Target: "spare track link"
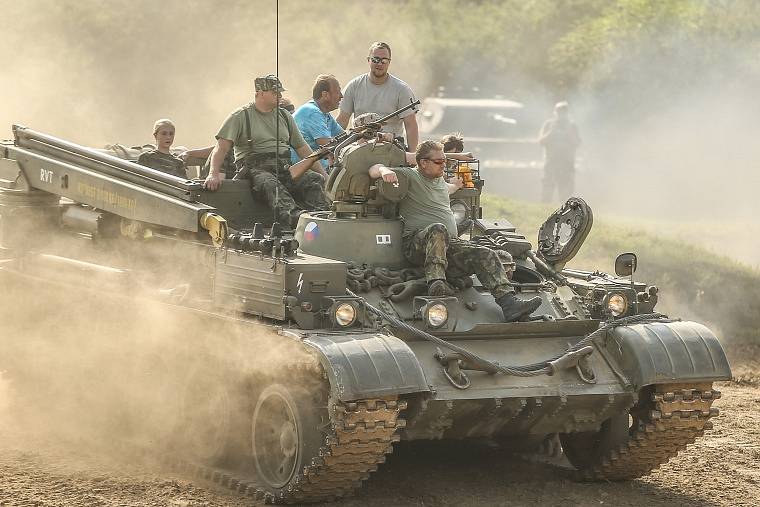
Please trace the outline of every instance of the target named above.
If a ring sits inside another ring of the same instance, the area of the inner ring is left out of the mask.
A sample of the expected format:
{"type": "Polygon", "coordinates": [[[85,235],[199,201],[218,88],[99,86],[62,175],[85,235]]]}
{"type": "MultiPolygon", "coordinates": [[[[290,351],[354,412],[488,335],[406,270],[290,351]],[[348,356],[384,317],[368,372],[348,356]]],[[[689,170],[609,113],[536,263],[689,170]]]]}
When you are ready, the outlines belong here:
{"type": "MultiPolygon", "coordinates": [[[[193,463],[179,462],[179,468],[238,492],[269,503],[281,504],[329,501],[353,493],[385,459],[386,454],[392,453],[394,443],[400,440],[400,431],[407,423],[399,417],[400,412],[406,409],[408,402],[399,400],[394,396],[381,398],[331,403],[328,408],[330,423],[317,457],[313,458],[311,464],[305,467],[285,492],[280,492],[276,495],[258,486],[254,477],[246,478],[228,471],[193,463]]],[[[312,365],[294,365],[289,368],[294,373],[313,375],[318,373],[312,365]]]]}
{"type": "Polygon", "coordinates": [[[640,413],[642,419],[636,428],[631,431],[628,440],[605,455],[596,466],[580,473],[582,480],[628,480],[646,475],[675,456],[684,449],[705,431],[712,428],[712,423],[709,419],[718,415],[718,409],[711,407],[713,400],[720,398],[720,392],[711,389],[712,384],[675,384],[657,386],[651,396],[646,412],[640,413]]]}

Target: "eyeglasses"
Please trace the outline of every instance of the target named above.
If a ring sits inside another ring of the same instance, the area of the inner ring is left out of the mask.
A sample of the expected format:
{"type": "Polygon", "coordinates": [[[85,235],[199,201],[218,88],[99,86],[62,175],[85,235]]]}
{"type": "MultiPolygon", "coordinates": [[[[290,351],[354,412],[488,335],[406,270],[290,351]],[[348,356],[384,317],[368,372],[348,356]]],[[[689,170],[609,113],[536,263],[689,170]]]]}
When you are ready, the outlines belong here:
{"type": "Polygon", "coordinates": [[[446,163],[446,159],[444,158],[437,159],[425,158],[420,159],[422,160],[426,160],[430,161],[435,164],[439,166],[441,166],[445,164],[446,163]]]}
{"type": "Polygon", "coordinates": [[[374,64],[387,64],[392,60],[389,58],[373,56],[372,57],[368,57],[368,61],[369,61],[374,64]]]}

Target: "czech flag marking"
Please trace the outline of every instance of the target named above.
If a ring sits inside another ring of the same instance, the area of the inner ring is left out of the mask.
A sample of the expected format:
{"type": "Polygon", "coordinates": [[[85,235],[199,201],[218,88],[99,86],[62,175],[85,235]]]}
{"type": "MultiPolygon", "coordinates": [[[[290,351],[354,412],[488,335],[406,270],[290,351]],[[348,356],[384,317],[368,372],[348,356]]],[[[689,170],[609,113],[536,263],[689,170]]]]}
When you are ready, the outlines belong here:
{"type": "Polygon", "coordinates": [[[317,223],[313,222],[309,222],[306,226],[304,230],[304,239],[307,241],[312,241],[316,239],[319,235],[320,231],[317,223]]]}

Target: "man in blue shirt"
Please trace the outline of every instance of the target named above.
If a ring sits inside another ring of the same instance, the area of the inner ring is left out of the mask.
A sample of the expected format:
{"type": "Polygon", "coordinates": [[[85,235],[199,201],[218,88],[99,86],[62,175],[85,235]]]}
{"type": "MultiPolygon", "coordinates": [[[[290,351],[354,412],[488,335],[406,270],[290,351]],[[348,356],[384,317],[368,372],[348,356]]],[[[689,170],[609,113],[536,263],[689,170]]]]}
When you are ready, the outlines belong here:
{"type": "MultiPolygon", "coordinates": [[[[334,137],[344,131],[329,112],[337,109],[343,96],[341,92],[340,84],[334,75],[319,75],[316,79],[313,89],[313,99],[299,107],[293,116],[298,127],[308,145],[315,150],[328,143],[334,137]]],[[[291,149],[291,159],[294,164],[302,158],[291,149]]],[[[327,160],[322,160],[323,167],[327,168],[327,160]]]]}

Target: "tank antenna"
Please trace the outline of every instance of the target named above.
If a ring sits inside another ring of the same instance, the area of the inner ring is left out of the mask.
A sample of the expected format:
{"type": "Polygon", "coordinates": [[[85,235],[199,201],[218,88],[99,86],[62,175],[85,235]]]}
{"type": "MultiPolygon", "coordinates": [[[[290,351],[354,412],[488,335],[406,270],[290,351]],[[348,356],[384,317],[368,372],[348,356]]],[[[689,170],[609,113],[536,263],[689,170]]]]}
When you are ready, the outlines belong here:
{"type": "MultiPolygon", "coordinates": [[[[276,178],[275,193],[275,206],[273,206],[273,224],[278,221],[278,214],[280,202],[279,195],[279,166],[280,144],[279,131],[280,133],[280,107],[279,98],[275,108],[274,113],[276,135],[275,156],[275,174],[276,178]]],[[[275,0],[276,8],[275,35],[275,75],[279,84],[279,0],[275,0]]],[[[280,224],[286,226],[290,224],[280,224]]]]}

